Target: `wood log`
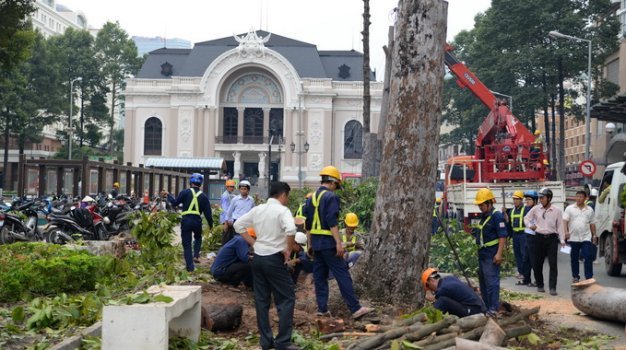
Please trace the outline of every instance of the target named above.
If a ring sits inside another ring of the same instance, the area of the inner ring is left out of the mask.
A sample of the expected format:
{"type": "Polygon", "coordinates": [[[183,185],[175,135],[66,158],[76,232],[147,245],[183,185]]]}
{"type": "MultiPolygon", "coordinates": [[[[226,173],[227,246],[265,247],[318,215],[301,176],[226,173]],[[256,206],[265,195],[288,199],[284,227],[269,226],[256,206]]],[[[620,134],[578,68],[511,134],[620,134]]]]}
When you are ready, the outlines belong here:
{"type": "Polygon", "coordinates": [[[379,331],[384,332],[398,327],[409,326],[419,322],[424,322],[427,318],[426,314],[424,313],[420,313],[412,317],[395,321],[390,325],[381,325],[379,331]]]}
{"type": "Polygon", "coordinates": [[[202,327],[211,331],[230,331],[238,328],[241,323],[243,309],[240,304],[206,304],[201,306],[201,313],[202,327]]]}
{"type": "Polygon", "coordinates": [[[462,333],[462,331],[458,324],[454,324],[447,328],[443,329],[438,332],[438,334],[458,334],[462,333]]]}
{"type": "Polygon", "coordinates": [[[415,345],[420,347],[424,347],[430,344],[433,344],[456,338],[459,335],[455,333],[447,333],[449,334],[445,334],[436,336],[430,336],[419,341],[412,343],[415,345]]]}
{"type": "Polygon", "coordinates": [[[507,349],[502,347],[474,341],[462,338],[457,337],[455,340],[456,349],[459,350],[505,350],[507,349]]]}
{"type": "MultiPolygon", "coordinates": [[[[455,339],[450,339],[444,340],[438,343],[434,343],[424,347],[423,350],[440,350],[448,347],[455,346],[456,342],[455,343],[455,339]]],[[[463,333],[459,337],[466,339],[479,339],[485,327],[479,327],[473,330],[463,333]]]]}
{"type": "Polygon", "coordinates": [[[342,332],[345,328],[345,324],[343,319],[325,318],[316,318],[315,320],[318,331],[323,334],[330,333],[335,333],[342,332]]]}
{"type": "Polygon", "coordinates": [[[373,349],[381,345],[387,341],[398,338],[402,336],[407,333],[414,332],[418,330],[424,326],[420,321],[410,326],[398,327],[372,337],[353,344],[347,350],[368,350],[373,349]]]}
{"type": "Polygon", "coordinates": [[[538,305],[537,307],[530,309],[526,309],[522,310],[518,313],[508,318],[503,319],[497,322],[502,327],[513,324],[530,316],[531,315],[536,314],[539,312],[540,308],[538,305]]]}
{"type": "MultiPolygon", "coordinates": [[[[500,346],[506,337],[506,333],[502,329],[493,319],[489,319],[481,336],[479,340],[479,343],[496,346],[500,346]]],[[[457,345],[458,348],[458,342],[457,345]]]]}
{"type": "Polygon", "coordinates": [[[344,337],[363,337],[376,336],[377,334],[376,333],[356,332],[340,332],[336,333],[326,334],[319,337],[320,340],[324,340],[331,339],[337,337],[337,338],[344,337]]]}
{"type": "Polygon", "coordinates": [[[572,291],[571,296],[574,306],[586,314],[595,318],[615,321],[626,322],[626,290],[619,288],[604,287],[597,283],[595,279],[590,279],[571,285],[572,291]]]}
{"type": "Polygon", "coordinates": [[[470,316],[464,317],[459,319],[456,323],[462,331],[470,330],[478,327],[483,326],[487,323],[488,318],[483,314],[476,314],[470,316]]]}
{"type": "Polygon", "coordinates": [[[513,328],[505,330],[506,334],[506,339],[515,338],[519,337],[520,336],[529,334],[533,331],[531,327],[527,325],[523,325],[523,326],[513,328]]]}
{"type": "Polygon", "coordinates": [[[405,335],[405,339],[409,341],[416,341],[421,339],[427,336],[432,333],[435,333],[441,329],[446,328],[455,323],[458,318],[454,316],[448,316],[443,320],[433,324],[426,325],[415,332],[410,333],[405,335]]]}

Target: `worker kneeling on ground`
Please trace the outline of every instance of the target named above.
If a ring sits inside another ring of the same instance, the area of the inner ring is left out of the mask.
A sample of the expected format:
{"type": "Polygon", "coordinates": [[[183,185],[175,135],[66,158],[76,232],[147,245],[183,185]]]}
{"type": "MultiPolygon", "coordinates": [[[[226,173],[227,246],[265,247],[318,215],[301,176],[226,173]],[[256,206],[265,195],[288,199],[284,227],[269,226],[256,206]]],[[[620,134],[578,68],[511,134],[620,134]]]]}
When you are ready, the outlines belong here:
{"type": "Polygon", "coordinates": [[[313,263],[308,257],[306,253],[307,251],[307,236],[302,232],[296,232],[295,239],[295,244],[292,251],[291,259],[287,263],[290,269],[294,285],[297,284],[298,278],[301,272],[308,273],[312,273],[313,269],[313,263]]]}
{"type": "Polygon", "coordinates": [[[342,244],[345,250],[344,258],[348,264],[348,268],[351,268],[356,262],[363,252],[364,247],[364,243],[359,234],[355,232],[355,231],[359,224],[358,216],[354,213],[347,213],[344,222],[346,226],[344,230],[341,231],[342,237],[342,244]]]}
{"type": "Polygon", "coordinates": [[[435,268],[428,268],[423,273],[421,279],[426,291],[426,299],[434,303],[433,306],[442,311],[459,317],[463,317],[485,312],[486,308],[483,302],[474,290],[454,276],[441,277],[435,268]]]}
{"type": "Polygon", "coordinates": [[[479,206],[482,214],[480,222],[472,231],[478,246],[479,270],[479,278],[481,295],[487,309],[487,313],[492,316],[496,315],[499,308],[500,270],[500,265],[503,261],[503,252],[506,245],[507,231],[503,216],[501,212],[495,210],[494,205],[495,201],[495,197],[492,191],[487,188],[482,188],[477,193],[474,203],[479,206]]]}
{"type": "MultiPolygon", "coordinates": [[[[250,250],[250,246],[241,235],[236,235],[233,239],[229,240],[219,251],[215,260],[211,268],[211,273],[217,281],[237,287],[242,282],[248,287],[252,287],[252,274],[250,261],[251,259],[250,250]]],[[[251,227],[246,230],[252,238],[256,239],[256,233],[251,227]]]]}

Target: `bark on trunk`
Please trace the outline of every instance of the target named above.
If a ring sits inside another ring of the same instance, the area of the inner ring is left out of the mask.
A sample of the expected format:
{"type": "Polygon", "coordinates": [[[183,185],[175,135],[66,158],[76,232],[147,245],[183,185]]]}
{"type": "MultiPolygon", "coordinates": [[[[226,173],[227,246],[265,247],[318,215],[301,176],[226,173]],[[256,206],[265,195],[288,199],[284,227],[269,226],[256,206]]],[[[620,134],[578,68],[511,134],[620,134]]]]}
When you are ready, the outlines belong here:
{"type": "Polygon", "coordinates": [[[3,188],[6,190],[10,188],[9,180],[7,175],[8,173],[8,164],[9,146],[10,124],[10,120],[8,107],[7,106],[6,111],[5,119],[6,118],[4,134],[4,145],[3,168],[3,188]]]}
{"type": "Polygon", "coordinates": [[[112,92],[111,113],[110,138],[109,139],[110,151],[110,155],[113,156],[114,152],[113,136],[114,132],[115,114],[115,105],[117,96],[116,95],[116,85],[117,85],[115,80],[113,80],[112,85],[112,89],[111,94],[112,92]]]}
{"type": "Polygon", "coordinates": [[[548,105],[547,79],[545,71],[543,72],[542,79],[542,85],[544,96],[543,104],[544,120],[544,136],[546,147],[547,148],[543,151],[547,153],[547,158],[551,165],[554,160],[550,152],[550,148],[551,144],[550,135],[551,135],[550,130],[549,116],[548,105]]]}
{"type": "Polygon", "coordinates": [[[84,139],[84,100],[83,95],[84,97],[84,93],[81,89],[81,100],[80,121],[80,140],[79,144],[81,157],[82,159],[82,150],[84,139]]]}
{"type": "Polygon", "coordinates": [[[427,263],[437,165],[437,149],[439,141],[439,122],[442,110],[442,94],[444,70],[444,47],[446,34],[447,2],[439,0],[410,0],[400,2],[394,51],[390,95],[390,103],[375,211],[373,227],[365,252],[355,270],[356,285],[361,287],[369,298],[399,305],[414,305],[423,301],[422,288],[415,288],[416,282],[427,263]]]}
{"type": "Polygon", "coordinates": [[[369,0],[363,0],[364,5],[363,18],[363,29],[362,33],[363,49],[363,136],[363,144],[362,165],[361,174],[364,179],[371,177],[376,176],[374,168],[375,164],[375,146],[372,142],[376,140],[375,134],[373,138],[371,134],[370,119],[371,114],[370,111],[371,104],[370,85],[370,63],[369,40],[370,13],[369,0]]]}
{"type": "Polygon", "coordinates": [[[478,342],[461,338],[456,338],[456,349],[459,350],[498,350],[500,349],[505,350],[506,348],[501,347],[478,342]]]}
{"type": "Polygon", "coordinates": [[[615,288],[601,286],[593,279],[589,279],[578,283],[572,284],[572,301],[575,307],[586,314],[595,318],[616,321],[626,322],[626,290],[615,288]]]}
{"type": "Polygon", "coordinates": [[[556,179],[557,177],[556,172],[557,174],[557,169],[558,161],[557,163],[556,138],[556,98],[554,94],[552,94],[551,97],[551,150],[550,148],[552,162],[550,165],[552,170],[551,171],[551,175],[552,173],[551,179],[556,179]]]}
{"type": "Polygon", "coordinates": [[[202,305],[201,312],[202,326],[207,329],[213,331],[230,331],[239,327],[241,321],[243,310],[242,306],[238,304],[208,304],[202,305]]]}
{"type": "Polygon", "coordinates": [[[480,343],[495,346],[500,346],[506,337],[506,333],[500,327],[493,319],[489,319],[481,336],[479,341],[480,343]]]}
{"type": "Polygon", "coordinates": [[[560,57],[558,60],[559,86],[559,146],[558,150],[559,154],[558,158],[559,160],[558,174],[559,176],[558,180],[565,181],[565,167],[566,163],[565,154],[565,126],[564,93],[565,95],[564,86],[564,74],[562,60],[560,57]]]}

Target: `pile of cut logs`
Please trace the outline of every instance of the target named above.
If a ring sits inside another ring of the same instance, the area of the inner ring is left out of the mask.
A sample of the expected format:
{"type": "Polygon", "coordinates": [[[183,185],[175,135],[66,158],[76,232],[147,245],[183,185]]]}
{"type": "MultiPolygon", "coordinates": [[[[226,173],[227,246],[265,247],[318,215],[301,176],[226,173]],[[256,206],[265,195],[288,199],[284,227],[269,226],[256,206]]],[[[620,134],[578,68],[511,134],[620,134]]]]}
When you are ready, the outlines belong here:
{"type": "Polygon", "coordinates": [[[510,339],[531,333],[532,329],[526,322],[527,317],[539,313],[539,307],[531,309],[521,310],[510,316],[496,321],[481,314],[460,318],[453,316],[448,316],[438,322],[430,324],[425,322],[427,318],[425,314],[420,314],[387,326],[371,325],[365,325],[365,332],[350,332],[334,333],[321,336],[324,340],[353,337],[358,337],[357,340],[342,342],[347,345],[346,350],[366,350],[391,349],[392,343],[397,341],[408,342],[415,346],[425,350],[454,349],[462,350],[505,349],[500,347],[510,339]]]}

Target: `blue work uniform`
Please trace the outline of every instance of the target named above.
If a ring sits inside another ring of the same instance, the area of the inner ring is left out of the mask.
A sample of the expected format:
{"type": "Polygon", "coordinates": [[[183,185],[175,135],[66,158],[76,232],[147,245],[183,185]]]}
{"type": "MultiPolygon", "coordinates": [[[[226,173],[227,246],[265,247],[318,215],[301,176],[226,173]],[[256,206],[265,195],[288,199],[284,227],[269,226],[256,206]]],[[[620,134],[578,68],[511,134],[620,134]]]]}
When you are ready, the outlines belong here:
{"type": "Polygon", "coordinates": [[[220,224],[223,224],[226,220],[227,216],[226,216],[233,198],[235,196],[231,194],[231,193],[226,190],[225,190],[221,197],[220,201],[220,205],[222,209],[222,211],[220,214],[220,224]]]}
{"type": "Polygon", "coordinates": [[[500,272],[500,266],[494,263],[493,259],[497,253],[498,249],[499,238],[506,238],[508,234],[502,213],[493,209],[489,214],[483,214],[475,234],[476,242],[478,246],[479,268],[479,278],[481,294],[488,313],[497,313],[499,306],[500,272]]]}
{"type": "Polygon", "coordinates": [[[526,284],[530,283],[530,276],[531,262],[528,250],[527,249],[527,237],[525,230],[524,218],[532,208],[523,205],[518,208],[514,208],[507,210],[507,212],[509,219],[508,227],[509,235],[513,240],[513,247],[517,270],[519,275],[528,276],[528,281],[525,277],[522,283],[526,284]]]}
{"type": "Polygon", "coordinates": [[[252,286],[252,273],[249,261],[249,245],[242,237],[238,235],[225,244],[218,252],[217,256],[211,267],[211,273],[218,281],[236,286],[242,281],[248,286],[252,286]]]}
{"type": "Polygon", "coordinates": [[[484,303],[474,290],[454,276],[447,276],[439,279],[437,289],[434,294],[436,299],[433,306],[445,313],[446,312],[457,316],[462,317],[485,312],[486,310],[484,303]]]}
{"type": "Polygon", "coordinates": [[[328,296],[329,292],[328,285],[329,271],[333,275],[337,282],[344,301],[352,313],[358,311],[361,307],[354,291],[352,280],[348,271],[348,267],[343,257],[337,257],[336,243],[329,228],[337,226],[340,208],[339,197],[322,185],[311,198],[307,199],[306,205],[303,211],[306,217],[305,225],[311,236],[311,246],[314,255],[313,266],[313,272],[318,312],[324,313],[328,312],[328,296]]]}
{"type": "Polygon", "coordinates": [[[175,208],[182,204],[183,208],[181,224],[181,236],[186,266],[188,271],[194,271],[194,265],[193,258],[199,258],[202,241],[202,221],[201,214],[203,212],[210,228],[214,227],[210,203],[208,197],[197,187],[191,187],[180,192],[177,199],[168,194],[168,200],[175,208]],[[192,253],[192,232],[194,241],[192,253]]]}

